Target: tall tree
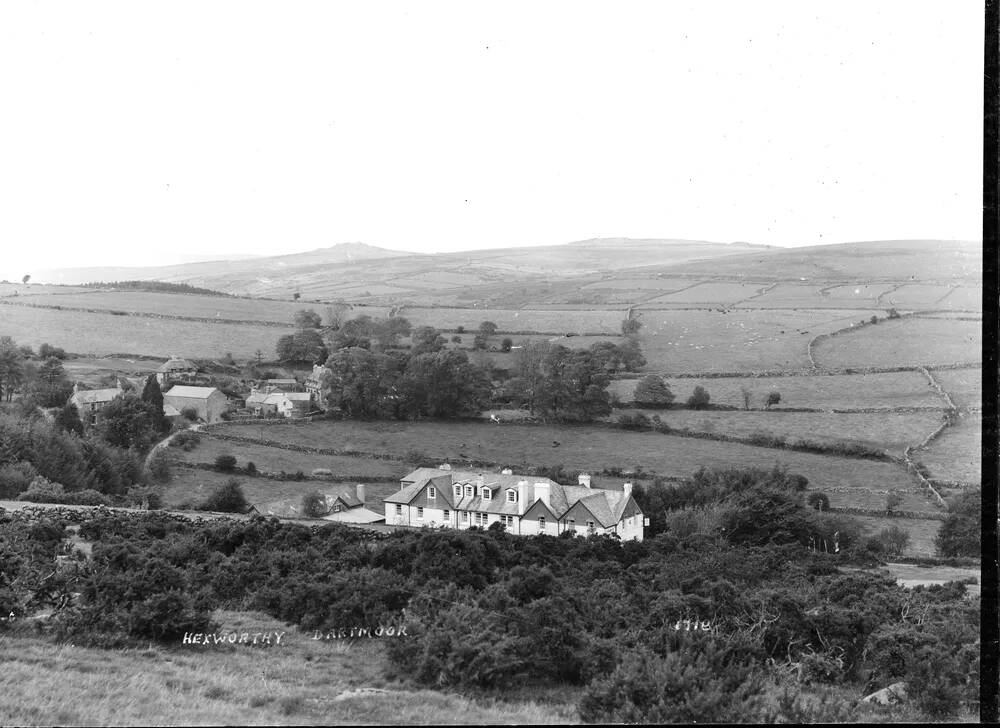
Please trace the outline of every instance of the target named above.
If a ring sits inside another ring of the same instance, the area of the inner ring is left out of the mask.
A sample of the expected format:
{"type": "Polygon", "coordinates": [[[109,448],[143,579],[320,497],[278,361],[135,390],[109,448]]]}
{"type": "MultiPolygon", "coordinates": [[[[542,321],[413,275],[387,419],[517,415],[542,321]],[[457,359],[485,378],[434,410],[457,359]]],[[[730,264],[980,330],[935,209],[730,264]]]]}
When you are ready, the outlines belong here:
{"type": "Polygon", "coordinates": [[[413,417],[426,417],[443,418],[474,415],[480,411],[489,397],[490,385],[485,373],[470,362],[466,353],[462,351],[451,350],[421,354],[410,358],[400,385],[406,413],[413,417]]]}
{"type": "Polygon", "coordinates": [[[558,345],[551,348],[543,359],[541,369],[542,377],[540,390],[535,391],[534,408],[545,416],[567,421],[587,421],[611,413],[610,396],[607,391],[610,380],[598,358],[588,351],[568,349],[558,345]]]}
{"type": "Polygon", "coordinates": [[[156,419],[156,425],[158,430],[165,432],[169,429],[170,425],[169,421],[164,414],[163,409],[164,398],[155,374],[151,374],[147,378],[142,392],[140,398],[152,406],[158,415],[156,419]]]}
{"type": "Polygon", "coordinates": [[[24,370],[22,365],[23,353],[17,346],[13,338],[8,336],[2,336],[0,340],[0,399],[6,398],[6,401],[10,402],[14,391],[24,380],[24,370]]]}
{"type": "Polygon", "coordinates": [[[82,436],[84,432],[84,427],[79,415],[78,408],[72,402],[68,402],[55,414],[55,423],[63,430],[82,436]]]}
{"type": "Polygon", "coordinates": [[[159,419],[158,415],[162,416],[162,410],[158,413],[151,404],[132,394],[124,394],[112,400],[99,411],[96,425],[97,431],[106,442],[116,447],[126,449],[135,448],[141,451],[147,450],[155,438],[159,428],[159,419]]]}
{"type": "Polygon", "coordinates": [[[447,342],[437,329],[429,326],[422,326],[413,330],[411,336],[411,348],[410,352],[411,356],[418,356],[423,354],[437,352],[443,350],[447,342]]]}
{"type": "Polygon", "coordinates": [[[390,356],[359,347],[351,347],[338,350],[331,354],[326,363],[328,371],[323,374],[322,388],[328,392],[327,399],[330,406],[339,408],[349,416],[363,418],[393,415],[395,402],[392,397],[399,374],[399,361],[390,356]]]}
{"type": "Polygon", "coordinates": [[[320,315],[311,309],[298,310],[294,315],[294,323],[297,329],[303,330],[308,329],[317,329],[321,328],[322,323],[320,315]]]}

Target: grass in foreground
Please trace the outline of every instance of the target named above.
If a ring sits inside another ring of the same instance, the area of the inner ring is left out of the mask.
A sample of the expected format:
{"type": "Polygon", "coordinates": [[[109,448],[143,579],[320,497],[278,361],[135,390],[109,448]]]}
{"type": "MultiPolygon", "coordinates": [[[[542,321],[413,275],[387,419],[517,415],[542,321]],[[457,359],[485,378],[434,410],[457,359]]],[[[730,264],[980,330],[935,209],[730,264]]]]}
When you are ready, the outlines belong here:
{"type": "Polygon", "coordinates": [[[0,636],[0,693],[10,697],[0,703],[0,725],[238,725],[563,723],[576,721],[575,696],[566,691],[566,702],[539,695],[543,701],[475,701],[457,695],[412,688],[382,677],[385,664],[380,643],[366,642],[314,641],[309,634],[299,634],[263,614],[221,612],[218,616],[224,627],[219,631],[286,631],[281,645],[265,649],[248,645],[223,647],[192,645],[113,650],[53,644],[35,637],[0,636]]]}

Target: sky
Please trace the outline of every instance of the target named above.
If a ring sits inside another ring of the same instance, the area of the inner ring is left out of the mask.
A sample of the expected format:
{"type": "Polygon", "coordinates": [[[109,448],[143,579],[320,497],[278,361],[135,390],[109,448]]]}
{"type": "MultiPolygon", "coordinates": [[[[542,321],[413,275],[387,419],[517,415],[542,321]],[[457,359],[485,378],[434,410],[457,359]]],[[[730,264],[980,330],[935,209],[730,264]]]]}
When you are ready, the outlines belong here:
{"type": "Polygon", "coordinates": [[[36,269],[90,265],[155,265],[202,256],[281,254],[352,242],[423,252],[560,243],[596,237],[659,237],[793,246],[880,239],[981,239],[983,10],[978,2],[677,1],[332,2],[34,2],[0,3],[0,278],[17,278],[36,269]]]}

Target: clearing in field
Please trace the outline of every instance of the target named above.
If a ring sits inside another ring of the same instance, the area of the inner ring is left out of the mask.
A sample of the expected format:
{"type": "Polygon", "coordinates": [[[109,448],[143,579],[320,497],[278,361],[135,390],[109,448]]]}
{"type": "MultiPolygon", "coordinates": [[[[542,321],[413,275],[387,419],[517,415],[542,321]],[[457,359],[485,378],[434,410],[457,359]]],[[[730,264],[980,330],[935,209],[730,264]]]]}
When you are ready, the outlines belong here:
{"type": "Polygon", "coordinates": [[[949,364],[979,362],[981,358],[981,325],[973,321],[914,318],[886,320],[874,325],[863,326],[819,341],[814,347],[814,358],[822,368],[849,368],[944,365],[949,364]]]}
{"type": "Polygon", "coordinates": [[[5,335],[10,335],[20,344],[37,348],[41,343],[49,343],[73,353],[95,356],[110,354],[138,354],[165,359],[173,355],[190,358],[219,358],[230,352],[239,358],[251,358],[258,349],[272,357],[278,337],[292,333],[292,328],[251,324],[203,323],[176,320],[12,306],[3,306],[0,310],[5,335]]]}
{"type": "Polygon", "coordinates": [[[661,373],[746,372],[785,370],[806,370],[810,368],[807,351],[809,340],[819,334],[838,330],[863,317],[866,312],[853,310],[821,310],[817,311],[736,309],[725,312],[710,311],[644,310],[640,316],[643,326],[640,332],[641,345],[647,360],[646,370],[661,373]]]}
{"type": "MultiPolygon", "coordinates": [[[[834,375],[760,377],[676,378],[666,380],[679,403],[683,403],[696,386],[702,386],[710,393],[712,403],[742,408],[744,404],[742,389],[746,387],[751,393],[751,408],[763,408],[769,392],[776,391],[781,397],[779,408],[851,409],[921,407],[944,407],[943,402],[930,387],[925,377],[917,371],[904,372],[834,375]]],[[[631,402],[638,379],[612,380],[609,391],[617,394],[622,402],[631,402]]]]}
{"type": "Polygon", "coordinates": [[[676,409],[672,410],[618,410],[609,419],[615,420],[619,414],[642,412],[648,416],[659,415],[663,423],[673,428],[744,438],[759,435],[783,438],[790,444],[803,440],[830,445],[854,443],[901,457],[905,448],[919,443],[941,423],[941,413],[935,411],[925,412],[894,412],[831,414],[823,412],[733,411],[676,409]]]}
{"type": "MultiPolygon", "coordinates": [[[[810,487],[828,492],[834,505],[849,505],[860,498],[869,507],[877,506],[888,489],[899,490],[904,496],[903,510],[938,512],[935,506],[899,464],[763,448],[748,445],[665,435],[653,432],[628,432],[600,426],[555,426],[453,422],[391,422],[323,421],[295,427],[269,427],[264,436],[270,441],[372,453],[410,453],[415,461],[460,463],[478,461],[499,464],[516,470],[538,465],[563,465],[568,469],[598,473],[608,468],[637,469],[673,477],[687,477],[701,467],[753,467],[770,468],[780,463],[810,479],[810,487]],[[835,497],[835,489],[842,489],[844,495],[835,497]]],[[[231,424],[221,430],[226,433],[259,438],[259,426],[231,424]]],[[[401,472],[407,466],[398,462],[401,472]]],[[[300,453],[288,452],[294,458],[300,453]]]]}

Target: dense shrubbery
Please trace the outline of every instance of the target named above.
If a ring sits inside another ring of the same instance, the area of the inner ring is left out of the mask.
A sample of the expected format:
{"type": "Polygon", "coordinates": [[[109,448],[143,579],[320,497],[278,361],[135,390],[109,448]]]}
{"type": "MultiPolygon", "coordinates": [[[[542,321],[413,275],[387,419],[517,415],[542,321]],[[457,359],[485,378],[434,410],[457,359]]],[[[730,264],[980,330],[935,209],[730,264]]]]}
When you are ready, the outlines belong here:
{"type": "MultiPolygon", "coordinates": [[[[408,637],[386,644],[393,671],[425,686],[471,689],[557,684],[585,686],[580,711],[586,721],[762,720],[842,717],[789,699],[764,705],[762,685],[828,683],[873,690],[902,679],[922,686],[919,700],[928,715],[946,715],[974,700],[979,610],[963,598],[962,585],[905,590],[888,576],[839,570],[856,546],[849,522],[804,505],[805,479],[776,468],[771,471],[701,471],[675,488],[635,489],[661,532],[640,543],[607,538],[516,537],[500,531],[400,531],[384,535],[337,526],[307,528],[258,517],[246,522],[185,523],[154,515],[139,520],[99,516],[81,525],[80,535],[94,543],[93,557],[63,589],[82,595],[50,621],[59,633],[83,641],[108,632],[132,639],[175,640],[182,631],[204,631],[211,608],[258,609],[307,630],[405,623],[408,637]],[[816,544],[832,540],[839,531],[840,553],[824,553],[816,544]]],[[[0,604],[28,610],[33,569],[49,574],[60,532],[58,525],[38,526],[39,554],[24,544],[24,526],[9,522],[0,524],[0,561],[14,564],[8,578],[27,573],[14,591],[0,583],[0,604]]]]}
{"type": "Polygon", "coordinates": [[[979,556],[981,552],[982,494],[980,488],[962,493],[951,502],[948,516],[942,525],[936,537],[936,544],[939,554],[946,557],[957,556],[979,556]]]}

